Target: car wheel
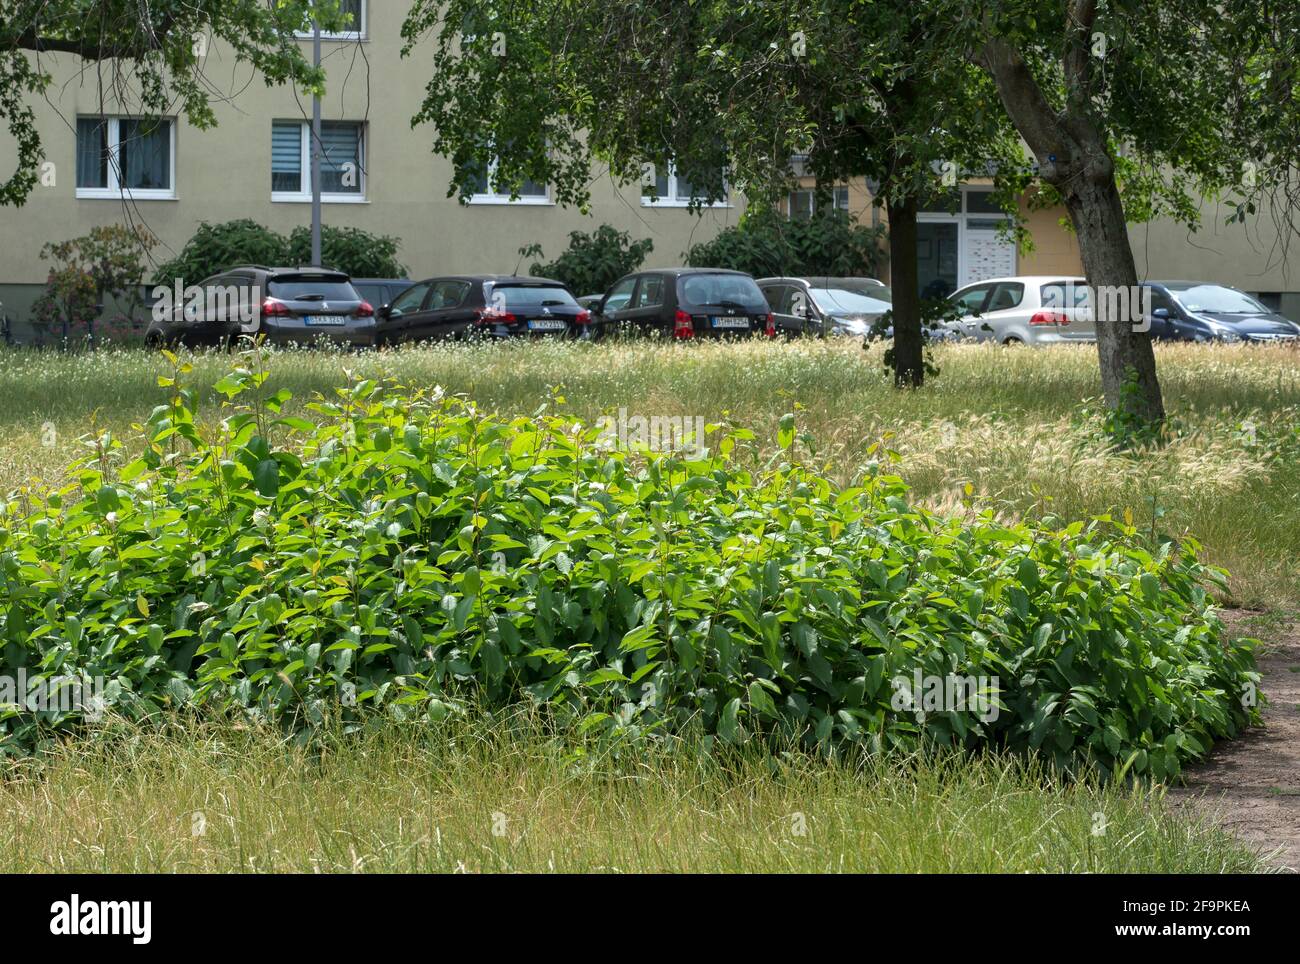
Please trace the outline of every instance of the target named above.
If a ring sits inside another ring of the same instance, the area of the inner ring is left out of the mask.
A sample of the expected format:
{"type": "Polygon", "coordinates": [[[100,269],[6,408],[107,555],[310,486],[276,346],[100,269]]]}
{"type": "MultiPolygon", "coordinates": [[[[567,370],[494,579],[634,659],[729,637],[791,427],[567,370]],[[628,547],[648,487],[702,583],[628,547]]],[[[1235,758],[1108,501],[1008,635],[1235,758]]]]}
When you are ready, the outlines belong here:
{"type": "Polygon", "coordinates": [[[1019,346],[1024,344],[1023,340],[1015,336],[1009,336],[1003,342],[1003,346],[1019,346]]]}

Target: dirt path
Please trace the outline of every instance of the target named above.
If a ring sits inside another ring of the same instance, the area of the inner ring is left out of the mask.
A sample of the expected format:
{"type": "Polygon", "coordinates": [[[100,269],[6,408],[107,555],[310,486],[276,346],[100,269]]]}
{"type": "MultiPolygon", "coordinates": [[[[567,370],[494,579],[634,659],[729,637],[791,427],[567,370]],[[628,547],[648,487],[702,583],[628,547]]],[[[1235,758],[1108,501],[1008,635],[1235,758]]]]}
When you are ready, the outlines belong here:
{"type": "MultiPolygon", "coordinates": [[[[1293,627],[1280,644],[1269,647],[1258,662],[1263,676],[1262,688],[1269,701],[1263,712],[1265,727],[1216,746],[1207,762],[1188,771],[1188,785],[1170,790],[1169,799],[1177,806],[1193,806],[1216,817],[1224,827],[1267,852],[1279,851],[1270,860],[1276,866],[1300,873],[1300,627],[1293,627]]],[[[1250,631],[1227,618],[1230,630],[1246,636],[1250,631]]]]}

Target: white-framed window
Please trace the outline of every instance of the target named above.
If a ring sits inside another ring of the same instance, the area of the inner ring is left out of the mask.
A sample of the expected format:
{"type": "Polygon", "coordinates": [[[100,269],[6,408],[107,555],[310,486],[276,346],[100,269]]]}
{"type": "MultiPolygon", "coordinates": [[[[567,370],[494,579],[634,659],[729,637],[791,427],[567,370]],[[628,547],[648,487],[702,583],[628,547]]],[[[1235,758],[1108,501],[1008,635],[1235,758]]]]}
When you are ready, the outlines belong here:
{"type": "MultiPolygon", "coordinates": [[[[701,189],[697,190],[685,176],[679,176],[673,165],[669,164],[665,172],[653,167],[647,171],[645,187],[641,200],[642,206],[675,207],[688,207],[693,199],[706,193],[701,189]]],[[[731,207],[729,197],[719,201],[704,203],[703,207],[731,207]]]]}
{"type": "MultiPolygon", "coordinates": [[[[816,193],[814,189],[796,189],[790,193],[788,200],[788,209],[791,219],[809,220],[816,209],[816,193]]],[[[847,185],[833,187],[832,196],[832,202],[834,209],[848,211],[849,205],[849,194],[847,185]]]]}
{"type": "MultiPolygon", "coordinates": [[[[363,203],[366,199],[365,123],[351,121],[321,121],[321,185],[322,201],[330,203],[363,203]]],[[[272,122],[272,200],[286,202],[310,202],[312,195],[311,173],[312,163],[312,126],[309,120],[285,120],[272,122]]]]}
{"type": "MultiPolygon", "coordinates": [[[[342,32],[322,32],[322,39],[356,41],[367,37],[367,0],[341,0],[340,7],[343,13],[352,15],[352,29],[342,32]]],[[[310,30],[297,33],[298,38],[311,39],[314,33],[310,30]]]]}
{"type": "Polygon", "coordinates": [[[548,186],[526,179],[519,189],[519,197],[512,199],[510,188],[496,184],[498,161],[494,158],[486,171],[477,177],[474,191],[468,202],[472,204],[521,204],[544,205],[551,204],[548,186]]]}
{"type": "Polygon", "coordinates": [[[76,127],[76,198],[83,199],[175,200],[175,122],[169,118],[95,117],[78,117],[76,127]]]}

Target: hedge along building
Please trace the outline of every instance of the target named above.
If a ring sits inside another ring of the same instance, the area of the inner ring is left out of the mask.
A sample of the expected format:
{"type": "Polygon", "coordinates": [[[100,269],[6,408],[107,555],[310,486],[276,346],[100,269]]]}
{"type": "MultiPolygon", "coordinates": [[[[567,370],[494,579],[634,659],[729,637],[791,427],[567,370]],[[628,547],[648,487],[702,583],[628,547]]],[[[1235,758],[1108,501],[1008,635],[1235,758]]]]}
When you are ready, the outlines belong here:
{"type": "MultiPolygon", "coordinates": [[[[940,295],[988,278],[1012,275],[1083,276],[1081,257],[1064,208],[1035,205],[1032,193],[1019,198],[1019,212],[1030,244],[1021,251],[999,226],[1008,216],[991,202],[992,185],[988,180],[974,179],[957,187],[943,202],[922,205],[918,215],[918,283],[923,294],[940,295]]],[[[1195,232],[1166,219],[1128,227],[1140,280],[1191,280],[1228,285],[1250,293],[1270,307],[1300,322],[1300,253],[1288,253],[1267,210],[1246,223],[1226,224],[1230,208],[1207,201],[1201,206],[1201,223],[1195,232]]],[[[865,179],[859,178],[838,184],[825,193],[825,200],[865,224],[878,225],[884,220],[865,179]]],[[[813,177],[802,177],[782,206],[793,217],[808,217],[816,207],[818,194],[813,177]]],[[[888,251],[882,250],[881,280],[889,281],[888,251]]]]}
{"type": "MultiPolygon", "coordinates": [[[[23,208],[0,207],[0,300],[23,340],[31,307],[51,268],[40,256],[42,245],[85,235],[94,225],[142,223],[162,241],[152,255],[160,263],[179,251],[200,223],[249,218],[284,235],[311,220],[310,101],[290,87],[269,87],[216,44],[204,51],[204,74],[218,89],[211,98],[219,126],[199,131],[180,117],[165,118],[155,131],[142,124],[106,81],[102,95],[94,68],[67,54],[42,54],[42,65],[55,77],[47,99],[32,103],[47,156],[42,179],[23,208]]],[[[738,220],[744,204],[739,196],[695,214],[687,209],[688,187],[667,171],[651,178],[648,198],[639,184],[620,187],[595,170],[589,214],[557,206],[547,185],[525,185],[522,197],[513,201],[487,178],[467,205],[446,196],[453,172],[450,160],[432,154],[430,130],[410,127],[423,99],[426,68],[419,55],[401,58],[404,3],[351,0],[358,31],[324,39],[321,59],[329,75],[323,103],[323,222],[328,225],[355,227],[401,239],[400,259],[414,279],[445,273],[526,273],[534,259],[520,259],[519,248],[538,242],[550,261],[567,247],[569,233],[606,224],[654,242],[651,262],[679,264],[686,249],[738,220]]],[[[11,137],[0,126],[0,168],[11,169],[17,150],[11,137]]],[[[301,40],[310,56],[310,37],[301,40]]]]}

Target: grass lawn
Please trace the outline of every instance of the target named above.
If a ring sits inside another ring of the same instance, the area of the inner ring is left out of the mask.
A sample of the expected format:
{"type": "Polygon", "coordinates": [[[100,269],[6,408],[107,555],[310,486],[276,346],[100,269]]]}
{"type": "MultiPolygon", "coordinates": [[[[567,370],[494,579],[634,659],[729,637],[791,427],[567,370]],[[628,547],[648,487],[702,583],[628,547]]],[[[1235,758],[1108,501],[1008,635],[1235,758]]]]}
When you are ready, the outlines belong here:
{"type": "MultiPolygon", "coordinates": [[[[1010,760],[864,763],[719,757],[678,747],[626,758],[587,755],[526,725],[512,730],[480,723],[423,733],[393,730],[345,741],[322,757],[288,746],[271,734],[214,725],[157,733],[125,731],[113,739],[61,747],[40,763],[16,764],[0,781],[0,870],[886,870],[1211,871],[1253,869],[1257,859],[1229,838],[1162,807],[1159,792],[1065,786],[1010,760]]],[[[1228,604],[1262,611],[1248,626],[1264,639],[1300,610],[1300,352],[1284,348],[1174,346],[1156,352],[1172,426],[1166,445],[1134,455],[1108,450],[1097,410],[1097,358],[1092,346],[1037,351],[978,346],[942,346],[934,356],[942,373],[920,392],[895,392],[881,366],[881,351],[844,343],[594,346],[549,342],[534,345],[434,348],[383,354],[280,353],[268,357],[268,390],[291,389],[295,407],[346,382],[350,372],[469,395],[482,407],[515,416],[555,406],[591,419],[607,413],[734,421],[755,430],[761,460],[776,450],[777,420],[793,410],[818,459],[842,482],[854,480],[875,441],[900,453],[899,472],[929,504],[963,513],[966,497],[1010,515],[1052,515],[1066,521],[1125,512],[1162,533],[1194,535],[1231,575],[1228,604]]],[[[132,443],[132,427],[166,398],[156,379],[171,370],[161,355],[0,353],[0,492],[32,483],[62,484],[65,465],[85,452],[84,435],[97,429],[132,443]]],[[[187,382],[206,391],[234,362],[227,355],[199,355],[187,382]]]]}

